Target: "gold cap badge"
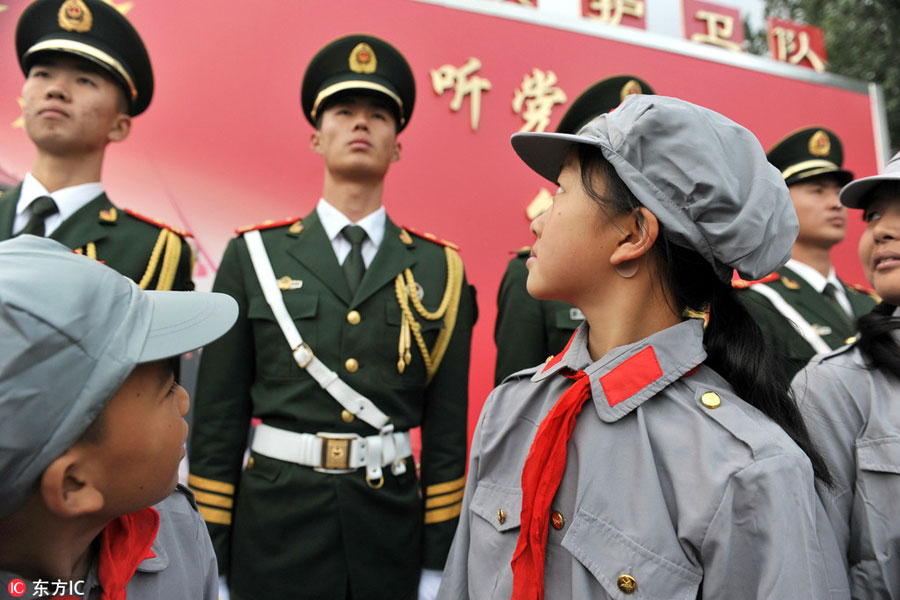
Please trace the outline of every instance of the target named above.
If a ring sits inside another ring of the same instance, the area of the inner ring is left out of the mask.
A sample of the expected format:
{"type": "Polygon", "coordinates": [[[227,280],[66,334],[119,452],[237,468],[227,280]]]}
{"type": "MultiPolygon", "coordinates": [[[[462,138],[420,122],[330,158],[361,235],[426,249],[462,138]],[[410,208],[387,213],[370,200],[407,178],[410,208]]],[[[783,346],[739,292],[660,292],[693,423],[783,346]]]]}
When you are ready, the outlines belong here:
{"type": "Polygon", "coordinates": [[[377,60],[375,54],[371,46],[367,43],[361,42],[355,46],[350,55],[349,60],[349,66],[352,71],[358,73],[370,74],[376,72],[377,60]]]}
{"type": "Polygon", "coordinates": [[[822,130],[817,130],[811,137],[809,143],[809,151],[812,155],[821,157],[828,156],[831,151],[831,146],[830,139],[827,133],[822,130]]]}
{"type": "Polygon", "coordinates": [[[58,23],[61,28],[67,31],[74,31],[80,33],[90,32],[93,22],[92,14],[86,4],[81,0],[66,0],[61,6],[58,13],[58,23]]]}
{"type": "Polygon", "coordinates": [[[627,82],[622,88],[620,94],[620,98],[623,102],[628,95],[638,94],[642,94],[643,92],[639,82],[633,79],[627,82]]]}

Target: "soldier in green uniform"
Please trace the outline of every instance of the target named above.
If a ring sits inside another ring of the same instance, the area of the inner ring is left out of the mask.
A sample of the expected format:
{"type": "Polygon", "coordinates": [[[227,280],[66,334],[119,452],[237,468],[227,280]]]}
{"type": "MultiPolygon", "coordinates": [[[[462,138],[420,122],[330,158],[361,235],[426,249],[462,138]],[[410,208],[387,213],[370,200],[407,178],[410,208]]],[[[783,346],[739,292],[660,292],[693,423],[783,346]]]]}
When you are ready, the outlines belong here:
{"type": "Polygon", "coordinates": [[[837,276],[831,264],[831,249],[845,238],[846,230],[846,208],[840,204],[838,195],[842,187],[853,178],[852,173],[843,169],[843,154],[841,142],[835,133],[822,127],[807,127],[792,133],[774,145],[767,154],[768,160],[781,171],[790,192],[799,223],[798,237],[792,248],[792,257],[782,269],[756,282],[735,281],[734,286],[748,289],[739,296],[761,327],[765,336],[779,354],[790,378],[804,366],[813,355],[843,346],[856,332],[855,319],[869,312],[876,304],[875,298],[861,288],[846,285],[837,276]]]}
{"type": "MultiPolygon", "coordinates": [[[[550,356],[562,350],[584,317],[578,308],[560,301],[534,299],[527,293],[526,284],[528,274],[526,262],[531,252],[530,246],[516,251],[509,263],[501,281],[497,302],[498,307],[494,335],[497,352],[495,367],[495,386],[508,375],[543,362],[550,356]]],[[[620,75],[601,80],[589,87],[574,101],[561,120],[556,132],[574,134],[598,114],[598,107],[607,112],[620,104],[630,94],[654,94],[653,90],[646,82],[632,75],[620,75]]],[[[535,209],[540,212],[547,209],[548,205],[535,209]]]]}
{"type": "Polygon", "coordinates": [[[240,316],[231,333],[205,348],[201,361],[190,455],[190,480],[234,600],[285,598],[409,599],[420,589],[436,589],[460,510],[465,478],[468,373],[471,333],[476,317],[474,291],[466,282],[461,261],[453,245],[393,224],[382,206],[383,182],[390,165],[401,157],[397,134],[408,124],[415,97],[414,77],[404,57],[386,41],[367,35],[353,35],[330,42],[311,59],[302,82],[301,104],[314,129],[309,145],[324,161],[323,191],[315,210],[303,218],[245,228],[227,245],[213,288],[238,300],[240,316]],[[422,444],[420,474],[410,455],[408,430],[420,426],[422,444]],[[262,421],[255,428],[245,469],[241,466],[253,418],[262,421]]]}
{"type": "Polygon", "coordinates": [[[15,41],[19,62],[26,78],[22,93],[25,130],[37,149],[35,159],[23,181],[0,196],[0,241],[24,232],[49,237],[104,263],[137,282],[143,289],[178,290],[192,289],[192,251],[184,239],[187,234],[153,219],[117,207],[107,197],[100,179],[107,144],[126,140],[133,119],[149,106],[153,91],[153,77],[149,57],[138,32],[117,9],[101,0],[37,0],[25,9],[18,22],[15,41]]]}

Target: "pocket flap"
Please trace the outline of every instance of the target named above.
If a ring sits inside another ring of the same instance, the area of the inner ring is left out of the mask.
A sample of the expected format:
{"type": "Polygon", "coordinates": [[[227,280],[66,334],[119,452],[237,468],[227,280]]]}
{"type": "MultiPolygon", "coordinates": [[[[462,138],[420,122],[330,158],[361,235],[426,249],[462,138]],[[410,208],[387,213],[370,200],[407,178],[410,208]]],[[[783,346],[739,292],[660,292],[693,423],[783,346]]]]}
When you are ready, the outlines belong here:
{"type": "Polygon", "coordinates": [[[857,447],[857,460],[861,470],[900,474],[900,437],[888,437],[875,440],[865,440],[860,442],[857,447]]]}
{"type": "Polygon", "coordinates": [[[520,527],[521,497],[521,489],[502,486],[484,481],[479,481],[468,510],[481,517],[501,532],[520,527]]]}
{"type": "Polygon", "coordinates": [[[561,543],[583,566],[587,568],[612,598],[642,598],[654,600],[696,599],[703,572],[693,565],[676,563],[669,559],[655,553],[606,522],[580,509],[561,543]],[[636,586],[626,597],[623,586],[633,582],[636,586]]]}

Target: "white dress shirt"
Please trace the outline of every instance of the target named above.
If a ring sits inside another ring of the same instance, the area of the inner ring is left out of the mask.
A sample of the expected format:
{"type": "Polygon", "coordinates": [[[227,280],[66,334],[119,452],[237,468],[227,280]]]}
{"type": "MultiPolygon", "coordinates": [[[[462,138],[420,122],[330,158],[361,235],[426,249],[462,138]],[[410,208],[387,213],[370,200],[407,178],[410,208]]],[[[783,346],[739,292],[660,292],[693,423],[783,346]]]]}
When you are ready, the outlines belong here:
{"type": "Polygon", "coordinates": [[[38,197],[49,196],[56,202],[59,212],[45,218],[45,235],[49,236],[62,222],[105,191],[100,182],[85,183],[60,189],[51,194],[29,171],[23,180],[12,229],[13,236],[24,228],[31,216],[31,205],[38,197]]]}
{"type": "Polygon", "coordinates": [[[791,258],[785,266],[793,271],[804,280],[820,294],[824,293],[824,289],[828,283],[833,284],[837,290],[836,295],[839,304],[851,319],[855,319],[852,307],[846,295],[845,290],[843,285],[837,277],[834,268],[830,269],[828,277],[823,277],[821,273],[812,267],[795,259],[791,258]]]}
{"type": "Polygon", "coordinates": [[[356,223],[351,222],[346,216],[323,198],[321,198],[316,207],[317,214],[324,229],[332,245],[339,264],[343,264],[351,249],[351,243],[340,233],[346,225],[358,225],[366,231],[368,237],[364,241],[361,249],[364,262],[368,269],[384,237],[386,218],[386,211],[382,206],[356,223]]]}

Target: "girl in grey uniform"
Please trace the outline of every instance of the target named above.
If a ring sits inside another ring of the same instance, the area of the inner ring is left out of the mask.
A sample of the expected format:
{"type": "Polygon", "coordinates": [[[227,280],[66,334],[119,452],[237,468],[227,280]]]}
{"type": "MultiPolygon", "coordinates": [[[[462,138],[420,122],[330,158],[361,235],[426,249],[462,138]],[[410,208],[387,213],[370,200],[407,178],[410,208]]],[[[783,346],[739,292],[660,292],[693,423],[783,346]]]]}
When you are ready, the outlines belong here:
{"type": "Polygon", "coordinates": [[[866,227],[859,241],[859,254],[867,279],[884,301],[870,313],[858,320],[859,336],[855,343],[813,359],[794,379],[795,393],[814,440],[823,451],[834,478],[834,487],[820,491],[848,568],[852,597],[860,599],[900,599],[900,428],[900,295],[900,157],[898,153],[891,161],[883,174],[854,181],[841,190],[840,200],[845,206],[862,209],[866,227]]]}
{"type": "Polygon", "coordinates": [[[461,517],[438,597],[442,598],[557,598],[744,599],[846,598],[850,595],[835,540],[815,492],[814,479],[830,482],[826,466],[811,444],[801,418],[762,343],[760,331],[734,297],[729,283],[734,268],[747,279],[758,279],[785,264],[798,228],[786,187],[751,132],[716,113],[670,97],[631,95],[614,111],[587,124],[578,134],[515,134],[513,148],[534,171],[559,185],[553,207],[531,225],[536,238],[529,264],[528,291],[537,298],[567,301],[581,309],[586,319],[564,351],[541,366],[509,377],[487,400],[475,432],[461,517]]]}

